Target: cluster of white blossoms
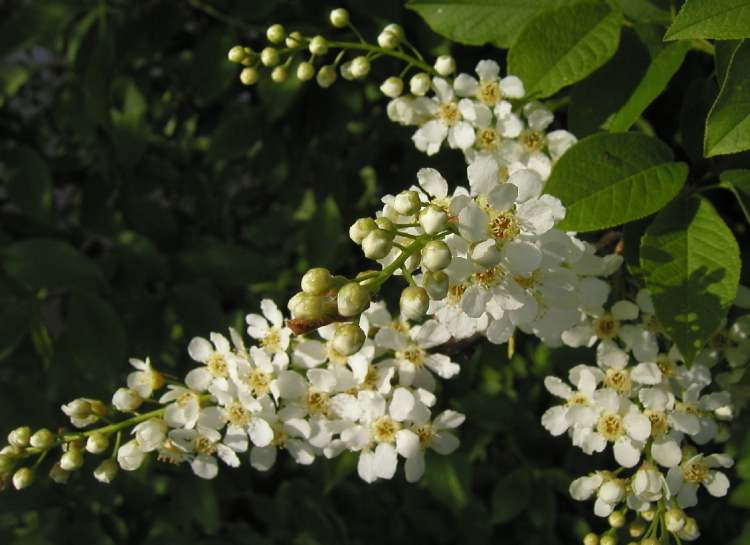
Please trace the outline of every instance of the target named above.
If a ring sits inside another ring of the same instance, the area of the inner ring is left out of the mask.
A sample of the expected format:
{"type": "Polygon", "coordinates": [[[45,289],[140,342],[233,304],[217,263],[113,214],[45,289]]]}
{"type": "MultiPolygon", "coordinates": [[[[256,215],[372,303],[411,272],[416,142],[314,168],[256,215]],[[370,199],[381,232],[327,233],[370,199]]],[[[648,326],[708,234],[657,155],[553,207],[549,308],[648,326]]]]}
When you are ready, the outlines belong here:
{"type": "MultiPolygon", "coordinates": [[[[583,364],[573,367],[568,374],[568,383],[553,375],[544,379],[547,390],[564,402],[546,410],[541,423],[553,436],[568,435],[574,445],[587,454],[605,452],[610,446],[618,468],[610,471],[597,471],[577,479],[570,486],[571,496],[577,500],[595,499],[594,514],[608,518],[612,528],[603,537],[614,535],[626,522],[625,514],[629,509],[637,516],[628,529],[632,537],[655,538],[660,527],[683,540],[695,540],[700,534],[696,521],[684,514],[684,509],[697,505],[697,492],[702,487],[712,496],[720,497],[727,494],[730,482],[721,469],[733,466],[733,460],[724,454],[699,451],[712,442],[724,442],[728,437],[726,423],[734,417],[736,410],[729,392],[713,388],[711,371],[705,362],[715,365],[726,352],[734,358],[733,367],[742,367],[747,361],[748,322],[748,316],[740,317],[729,330],[717,333],[715,340],[691,366],[685,365],[678,350],[660,329],[649,292],[640,290],[633,301],[619,300],[607,308],[593,308],[581,315],[579,324],[562,334],[562,341],[571,346],[596,347],[596,366],[583,364]]],[[[585,543],[599,543],[599,536],[590,533],[585,543]]]]}
{"type": "Polygon", "coordinates": [[[247,315],[247,331],[256,344],[248,347],[239,333],[231,328],[229,338],[213,332],[209,339],[193,338],[188,347],[189,357],[200,365],[187,373],[183,384],[168,380],[146,360],[131,359],[134,370],[127,378],[127,385],[115,391],[110,406],[98,400],[79,398],[61,406],[73,426],[86,431],[54,433],[22,427],[12,431],[0,455],[0,486],[14,485],[18,490],[30,485],[41,461],[56,449],[62,453],[48,473],[55,482],[66,482],[71,473],[85,466],[85,454],[111,454],[94,468],[95,479],[108,484],[120,470],[136,471],[152,453],[158,461],[174,464],[188,463],[197,476],[207,479],[216,477],[221,463],[237,468],[245,454],[253,468],[264,472],[274,465],[279,450],[286,450],[297,463],[308,466],[318,457],[332,458],[347,450],[358,454],[358,474],[367,482],[394,477],[400,457],[404,459],[406,479],[412,483],[424,474],[426,449],[448,455],[460,445],[452,430],[461,424],[465,416],[449,409],[434,415],[437,379],[450,379],[461,370],[448,356],[430,351],[451,339],[446,328],[432,319],[414,327],[399,317],[392,317],[383,303],[374,303],[359,316],[358,327],[368,332],[357,350],[343,355],[337,331],[349,324],[331,323],[313,334],[293,338],[280,310],[271,300],[263,300],[261,314],[247,315]],[[89,430],[104,418],[108,424],[89,430]],[[117,412],[127,417],[116,422],[117,412]]]}

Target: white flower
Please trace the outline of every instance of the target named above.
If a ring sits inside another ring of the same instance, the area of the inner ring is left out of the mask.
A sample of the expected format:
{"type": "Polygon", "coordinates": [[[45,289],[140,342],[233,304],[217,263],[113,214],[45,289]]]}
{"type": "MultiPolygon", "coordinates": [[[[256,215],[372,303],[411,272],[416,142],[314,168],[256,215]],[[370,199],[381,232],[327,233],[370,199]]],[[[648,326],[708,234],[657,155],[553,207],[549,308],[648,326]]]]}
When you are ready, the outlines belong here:
{"type": "Polygon", "coordinates": [[[443,142],[447,138],[450,148],[468,149],[474,142],[475,134],[473,126],[464,120],[455,92],[449,83],[444,78],[436,77],[432,79],[435,96],[430,102],[425,103],[429,109],[432,119],[423,124],[415,133],[412,138],[417,148],[429,155],[433,155],[438,152],[443,142]]]}
{"type": "Polygon", "coordinates": [[[726,495],[729,487],[729,481],[724,473],[715,469],[716,467],[727,468],[732,467],[734,461],[729,457],[722,454],[714,454],[706,456],[698,453],[680,466],[671,468],[667,475],[667,484],[671,495],[677,498],[678,505],[682,508],[691,507],[697,505],[697,490],[701,484],[712,496],[719,497],[726,495]]]}
{"type": "Polygon", "coordinates": [[[133,471],[139,468],[145,458],[145,452],[140,447],[137,440],[133,439],[120,446],[117,452],[117,461],[121,468],[126,471],[133,471]]]}
{"type": "Polygon", "coordinates": [[[274,302],[269,299],[264,299],[260,302],[263,316],[256,314],[250,314],[246,315],[247,330],[248,334],[259,342],[260,346],[273,357],[273,364],[280,369],[285,368],[289,362],[287,351],[289,347],[291,332],[284,324],[283,315],[274,302]]]}
{"type": "Polygon", "coordinates": [[[424,455],[426,449],[430,448],[439,454],[446,455],[451,453],[457,449],[460,443],[457,437],[449,431],[458,427],[465,421],[465,415],[451,410],[441,412],[433,421],[416,422],[409,428],[399,430],[396,434],[397,452],[406,459],[405,468],[405,474],[408,482],[417,482],[423,474],[425,466],[424,455]]]}
{"type": "Polygon", "coordinates": [[[574,390],[557,377],[551,376],[545,377],[544,384],[547,390],[552,394],[565,400],[566,404],[552,407],[546,411],[542,417],[542,425],[554,436],[562,435],[572,426],[591,426],[595,422],[596,412],[593,407],[594,403],[594,393],[603,378],[603,374],[598,368],[582,365],[578,365],[570,370],[569,379],[576,389],[574,390]]]}
{"type": "Polygon", "coordinates": [[[200,414],[200,406],[199,395],[194,391],[180,386],[168,385],[169,391],[162,396],[158,401],[162,404],[168,404],[165,410],[164,418],[169,427],[176,428],[185,428],[189,429],[194,427],[200,414]]]}
{"type": "Polygon", "coordinates": [[[230,374],[230,368],[235,357],[229,342],[224,336],[218,333],[211,333],[211,342],[201,337],[196,337],[191,340],[188,346],[188,353],[194,361],[204,364],[204,366],[193,369],[186,376],[185,382],[190,388],[200,392],[208,391],[215,382],[219,384],[225,383],[230,374]]]}
{"type": "Polygon", "coordinates": [[[166,436],[167,426],[163,419],[153,418],[136,425],[131,432],[136,438],[138,447],[144,452],[150,452],[161,447],[166,436]]]}
{"type": "Polygon", "coordinates": [[[112,404],[118,411],[125,412],[131,412],[137,410],[144,401],[136,391],[129,388],[119,388],[113,395],[112,400],[112,404]]]}
{"type": "Polygon", "coordinates": [[[164,384],[164,380],[160,373],[154,370],[151,365],[150,358],[147,357],[145,361],[136,358],[132,358],[128,361],[136,370],[128,375],[127,380],[127,387],[138,393],[140,397],[145,399],[150,397],[154,390],[160,389],[164,384]]]}
{"type": "Polygon", "coordinates": [[[511,75],[501,78],[499,65],[493,60],[481,60],[474,69],[479,76],[479,81],[466,74],[459,74],[454,81],[454,86],[459,96],[475,98],[490,107],[494,107],[504,98],[518,99],[523,97],[525,93],[523,84],[519,78],[511,75]]]}

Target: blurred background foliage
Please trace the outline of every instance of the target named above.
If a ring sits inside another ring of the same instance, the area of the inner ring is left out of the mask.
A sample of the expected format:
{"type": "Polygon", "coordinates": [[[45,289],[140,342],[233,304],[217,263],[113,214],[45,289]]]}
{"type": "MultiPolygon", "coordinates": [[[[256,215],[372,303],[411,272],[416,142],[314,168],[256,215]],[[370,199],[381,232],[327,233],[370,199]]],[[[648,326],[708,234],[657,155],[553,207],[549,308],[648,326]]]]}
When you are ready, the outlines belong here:
{"type": "MultiPolygon", "coordinates": [[[[427,159],[412,148],[409,130],[390,124],[376,85],[398,67],[378,61],[368,84],[339,82],[327,91],[294,81],[243,88],[225,54],[236,42],[260,46],[266,27],[274,22],[312,33],[325,29],[328,3],[310,0],[4,0],[0,6],[0,428],[64,425],[59,404],[80,395],[107,399],[127,374],[127,356],[151,357],[160,368],[179,374],[190,368],[185,348],[190,337],[235,326],[267,296],[283,304],[308,266],[322,265],[350,274],[365,266],[345,232],[355,218],[373,213],[381,196],[410,184],[419,166],[438,166],[450,180],[462,180],[464,167],[458,154],[427,159]]],[[[587,359],[586,351],[551,350],[520,338],[516,355],[509,361],[504,347],[473,347],[456,356],[465,367],[459,379],[445,386],[442,398],[468,415],[457,454],[429,459],[426,477],[419,485],[407,485],[400,473],[394,481],[368,485],[356,478],[355,458],[346,456],[302,469],[284,458],[270,473],[225,469],[215,481],[201,482],[185,469],[153,464],[106,487],[79,473],[64,487],[39,479],[39,484],[20,493],[0,493],[0,542],[7,544],[218,544],[515,543],[551,545],[576,542],[591,528],[602,531],[603,521],[592,521],[591,506],[571,501],[566,490],[573,476],[587,471],[592,461],[564,441],[550,438],[538,422],[549,401],[540,379],[587,359]]],[[[699,127],[689,121],[711,94],[713,63],[692,52],[670,90],[646,112],[658,135],[688,158],[699,127]]],[[[385,22],[401,22],[422,50],[436,55],[449,47],[397,0],[348,0],[344,4],[367,35],[374,37],[385,22]]],[[[750,482],[736,484],[730,502],[703,497],[697,515],[706,543],[750,543],[750,529],[740,538],[750,505],[750,482]]],[[[593,76],[572,89],[571,127],[585,135],[598,125],[599,104],[590,100],[593,76]]],[[[739,456],[738,477],[750,480],[750,436],[741,418],[727,450],[739,456]]],[[[479,58],[505,55],[497,49],[453,48],[459,66],[468,72],[479,58]]],[[[719,204],[747,249],[747,234],[736,205],[728,199],[719,204]]]]}

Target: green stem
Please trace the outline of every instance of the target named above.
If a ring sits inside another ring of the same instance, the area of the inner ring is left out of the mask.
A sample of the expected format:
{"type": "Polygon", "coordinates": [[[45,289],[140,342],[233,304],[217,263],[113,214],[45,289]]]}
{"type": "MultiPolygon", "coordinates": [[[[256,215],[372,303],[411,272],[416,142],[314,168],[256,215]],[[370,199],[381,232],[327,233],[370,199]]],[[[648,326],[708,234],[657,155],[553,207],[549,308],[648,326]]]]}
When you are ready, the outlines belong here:
{"type": "Polygon", "coordinates": [[[655,132],[652,125],[643,117],[639,117],[634,124],[640,131],[649,136],[655,136],[655,132]]]}
{"type": "Polygon", "coordinates": [[[405,267],[401,269],[403,275],[406,279],[409,285],[412,286],[416,286],[416,283],[411,273],[405,267]]]}
{"type": "Polygon", "coordinates": [[[709,191],[716,189],[726,189],[726,187],[721,183],[716,183],[718,184],[713,184],[696,188],[694,192],[697,194],[703,193],[709,191]]]}
{"type": "Polygon", "coordinates": [[[95,429],[63,436],[63,441],[67,442],[86,437],[98,432],[107,435],[117,432],[147,420],[154,418],[161,417],[166,410],[166,406],[148,412],[139,414],[128,419],[95,429]]]}
{"type": "Polygon", "coordinates": [[[705,53],[711,56],[715,56],[715,46],[706,40],[702,39],[698,39],[691,42],[692,49],[698,51],[705,53]]]}
{"type": "Polygon", "coordinates": [[[388,266],[381,271],[379,277],[367,286],[373,291],[381,286],[396,271],[401,268],[409,257],[416,252],[420,250],[431,237],[419,237],[402,250],[401,254],[388,266]]]}
{"type": "Polygon", "coordinates": [[[418,67],[424,71],[435,76],[438,75],[434,68],[423,61],[419,59],[401,51],[386,49],[371,44],[365,43],[346,42],[338,41],[329,41],[328,44],[331,48],[339,48],[343,50],[361,50],[374,53],[380,53],[400,60],[418,67]]]}

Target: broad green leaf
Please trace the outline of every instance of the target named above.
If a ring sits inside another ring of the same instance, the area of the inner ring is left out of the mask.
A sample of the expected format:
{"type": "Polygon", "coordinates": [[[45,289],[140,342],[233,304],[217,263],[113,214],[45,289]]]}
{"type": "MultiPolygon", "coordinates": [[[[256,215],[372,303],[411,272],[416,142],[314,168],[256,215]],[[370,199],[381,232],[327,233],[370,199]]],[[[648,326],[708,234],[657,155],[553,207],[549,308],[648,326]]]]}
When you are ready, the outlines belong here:
{"type": "Polygon", "coordinates": [[[8,174],[7,189],[11,201],[27,215],[37,221],[47,223],[52,219],[53,191],[53,184],[52,177],[45,159],[32,149],[22,147],[0,154],[0,163],[8,174]]]}
{"type": "Polygon", "coordinates": [[[679,198],[658,214],[642,239],[640,256],[642,268],[646,274],[646,284],[653,296],[657,318],[689,363],[708,340],[721,324],[735,297],[739,280],[740,266],[739,248],[734,236],[708,200],[700,198],[679,198]]]}
{"type": "Polygon", "coordinates": [[[625,133],[615,134],[599,133],[583,139],[564,154],[555,166],[545,189],[547,193],[560,198],[566,209],[566,218],[558,225],[563,230],[589,231],[607,228],[645,217],[659,210],[675,197],[683,185],[688,173],[687,165],[673,161],[672,153],[668,146],[658,140],[639,133],[625,133]]]}
{"type": "Polygon", "coordinates": [[[737,48],[742,42],[741,40],[723,40],[715,42],[715,48],[714,61],[716,78],[720,86],[723,83],[725,78],[732,58],[737,48]]]}
{"type": "Polygon", "coordinates": [[[679,39],[686,40],[704,38],[717,39],[721,40],[750,37],[750,0],[688,0],[683,5],[677,16],[665,35],[665,40],[672,40],[679,39]]]}
{"type": "Polygon", "coordinates": [[[653,23],[668,24],[671,20],[668,1],[664,0],[611,0],[615,5],[619,7],[628,18],[641,23],[653,23]]]}
{"type": "Polygon", "coordinates": [[[532,478],[528,469],[521,468],[509,473],[499,480],[495,486],[492,497],[492,524],[502,524],[510,521],[526,509],[532,497],[532,478]]]}
{"type": "Polygon", "coordinates": [[[12,354],[17,345],[21,342],[28,332],[31,325],[34,309],[32,301],[14,301],[4,304],[0,313],[0,362],[12,354]]]}
{"type": "Polygon", "coordinates": [[[721,173],[720,178],[721,185],[732,192],[735,196],[745,216],[746,220],[750,223],[750,170],[729,170],[721,173]]]}
{"type": "Polygon", "coordinates": [[[589,1],[546,11],[537,16],[526,25],[508,53],[508,71],[523,79],[528,96],[545,97],[553,94],[560,89],[586,77],[612,57],[618,48],[622,16],[620,12],[611,8],[606,3],[589,1]]]}
{"type": "Polygon", "coordinates": [[[458,452],[448,456],[436,456],[428,455],[426,461],[426,468],[424,478],[428,488],[437,499],[453,509],[459,510],[467,504],[471,496],[472,466],[465,455],[458,452]]]}
{"type": "Polygon", "coordinates": [[[480,45],[491,43],[499,47],[506,48],[511,46],[526,23],[533,17],[547,8],[558,6],[570,2],[570,0],[412,0],[406,5],[424,19],[433,31],[453,41],[468,45],[480,45]]]}
{"type": "Polygon", "coordinates": [[[145,123],[147,108],[146,99],[132,80],[124,84],[121,110],[112,110],[111,114],[112,130],[112,136],[115,146],[115,150],[121,163],[127,166],[133,166],[140,160],[146,148],[149,131],[145,123]]]}
{"type": "Polygon", "coordinates": [[[662,93],[673,76],[681,66],[690,47],[689,42],[679,42],[665,47],[651,59],[651,62],[646,72],[640,80],[635,90],[621,109],[612,115],[606,123],[603,127],[612,132],[621,132],[626,131],[632,126],[651,103],[662,93]]]}
{"type": "Polygon", "coordinates": [[[66,242],[54,239],[34,238],[13,243],[2,250],[3,266],[6,272],[19,282],[34,290],[45,289],[75,288],[98,289],[103,285],[104,281],[101,271],[94,262],[66,242]]]}
{"type": "Polygon", "coordinates": [[[0,65],[0,106],[3,104],[4,100],[15,95],[18,91],[27,81],[30,75],[30,71],[26,68],[20,66],[8,65],[0,65]]]}
{"type": "Polygon", "coordinates": [[[738,46],[732,57],[718,97],[712,107],[707,119],[704,146],[704,156],[709,157],[719,155],[736,153],[750,149],[750,72],[747,67],[750,66],[750,40],[745,40],[738,46]]]}

